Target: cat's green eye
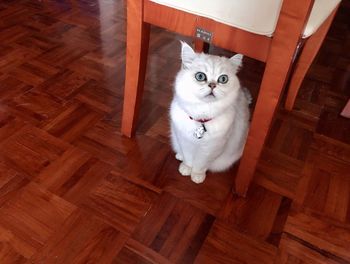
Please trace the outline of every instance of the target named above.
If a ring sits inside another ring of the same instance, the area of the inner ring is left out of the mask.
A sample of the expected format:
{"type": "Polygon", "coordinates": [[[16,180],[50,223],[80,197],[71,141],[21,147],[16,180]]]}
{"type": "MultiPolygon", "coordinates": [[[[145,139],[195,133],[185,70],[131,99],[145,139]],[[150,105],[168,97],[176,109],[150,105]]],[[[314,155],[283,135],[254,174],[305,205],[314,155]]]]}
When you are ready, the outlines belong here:
{"type": "Polygon", "coordinates": [[[201,72],[197,72],[195,75],[196,80],[202,82],[207,80],[207,77],[205,73],[201,72]]]}
{"type": "Polygon", "coordinates": [[[218,83],[224,84],[228,82],[228,76],[226,74],[222,74],[224,75],[219,76],[218,81],[218,83]]]}

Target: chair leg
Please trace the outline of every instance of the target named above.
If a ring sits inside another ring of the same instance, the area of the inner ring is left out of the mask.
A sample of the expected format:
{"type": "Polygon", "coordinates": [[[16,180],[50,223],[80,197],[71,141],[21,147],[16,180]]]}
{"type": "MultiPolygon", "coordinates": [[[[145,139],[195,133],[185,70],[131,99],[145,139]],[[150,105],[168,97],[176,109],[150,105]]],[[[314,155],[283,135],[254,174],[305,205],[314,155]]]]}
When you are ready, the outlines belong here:
{"type": "Polygon", "coordinates": [[[194,41],[194,48],[197,53],[202,53],[200,52],[207,53],[209,52],[210,44],[207,43],[197,38],[194,41]]]}
{"type": "Polygon", "coordinates": [[[125,79],[124,98],[121,133],[129,138],[134,134],[140,106],[142,98],[144,82],[146,70],[150,30],[150,25],[143,22],[142,5],[143,1],[133,0],[129,0],[127,3],[127,30],[126,53],[126,66],[125,79]]]}
{"type": "Polygon", "coordinates": [[[299,90],[303,80],[307,72],[318,52],[328,31],[337,10],[334,10],[328,18],[324,22],[318,30],[306,41],[302,50],[301,51],[300,56],[295,65],[295,67],[291,77],[286,100],[285,105],[286,110],[290,111],[292,110],[299,90]]]}
{"type": "Polygon", "coordinates": [[[312,6],[312,0],[297,0],[295,1],[283,1],[282,9],[266,63],[264,74],[260,89],[251,124],[247,140],[235,181],[235,193],[241,196],[246,196],[247,191],[254,174],[261,153],[276,109],[292,64],[292,59],[300,39],[300,33],[303,29],[312,6]]]}

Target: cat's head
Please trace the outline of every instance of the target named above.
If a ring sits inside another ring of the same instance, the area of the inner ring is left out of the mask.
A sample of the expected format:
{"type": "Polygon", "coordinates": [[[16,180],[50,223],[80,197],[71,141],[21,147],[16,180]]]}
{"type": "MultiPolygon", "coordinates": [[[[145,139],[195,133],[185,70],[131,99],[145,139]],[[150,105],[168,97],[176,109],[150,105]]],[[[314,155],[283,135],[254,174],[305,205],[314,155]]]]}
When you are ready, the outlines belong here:
{"type": "Polygon", "coordinates": [[[182,52],[181,50],[182,67],[176,79],[176,93],[183,98],[193,102],[208,102],[222,99],[228,96],[232,95],[232,93],[237,94],[240,87],[239,81],[236,74],[241,65],[243,56],[240,53],[230,58],[195,53],[193,49],[189,45],[182,41],[182,52]]]}

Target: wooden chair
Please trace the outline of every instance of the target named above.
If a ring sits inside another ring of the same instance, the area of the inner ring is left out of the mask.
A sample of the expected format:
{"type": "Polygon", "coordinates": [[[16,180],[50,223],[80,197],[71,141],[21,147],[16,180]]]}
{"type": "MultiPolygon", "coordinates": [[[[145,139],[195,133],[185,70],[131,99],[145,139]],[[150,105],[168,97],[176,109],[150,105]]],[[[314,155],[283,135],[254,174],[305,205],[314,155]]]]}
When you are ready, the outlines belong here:
{"type": "MultiPolygon", "coordinates": [[[[286,109],[292,109],[300,85],[311,63],[318,51],[332,21],[339,1],[336,2],[323,23],[313,35],[307,39],[303,39],[303,33],[311,12],[314,2],[313,0],[284,0],[282,5],[274,32],[272,37],[254,33],[216,21],[212,19],[148,0],[127,0],[127,38],[126,61],[126,73],[124,103],[122,122],[122,133],[130,138],[134,132],[143,91],[150,30],[150,24],[155,25],[186,36],[195,36],[196,28],[201,28],[213,33],[211,44],[242,54],[266,63],[264,74],[255,108],[247,141],[235,181],[235,193],[244,196],[253,177],[257,163],[263,147],[275,111],[297,54],[301,50],[298,61],[295,63],[286,103],[286,109]]],[[[196,41],[196,48],[200,50],[203,46],[201,41],[196,41]]]]}

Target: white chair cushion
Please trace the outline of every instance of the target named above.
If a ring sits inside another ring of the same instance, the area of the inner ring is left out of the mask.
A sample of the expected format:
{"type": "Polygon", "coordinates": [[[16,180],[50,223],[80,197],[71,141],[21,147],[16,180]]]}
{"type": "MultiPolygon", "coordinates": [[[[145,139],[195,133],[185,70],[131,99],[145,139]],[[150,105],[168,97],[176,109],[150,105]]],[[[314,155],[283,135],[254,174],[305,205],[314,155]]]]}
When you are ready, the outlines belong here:
{"type": "Polygon", "coordinates": [[[309,37],[311,35],[316,32],[316,31],[327,18],[340,2],[342,0],[315,0],[310,16],[308,20],[307,25],[304,31],[303,36],[305,38],[309,37]]]}
{"type": "MultiPolygon", "coordinates": [[[[203,0],[151,0],[151,1],[190,13],[213,19],[213,20],[251,32],[262,35],[272,36],[275,29],[282,4],[282,0],[203,0]]],[[[313,8],[303,35],[306,38],[313,34],[334,9],[341,0],[315,0],[313,8]]]]}

